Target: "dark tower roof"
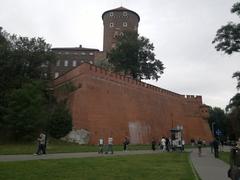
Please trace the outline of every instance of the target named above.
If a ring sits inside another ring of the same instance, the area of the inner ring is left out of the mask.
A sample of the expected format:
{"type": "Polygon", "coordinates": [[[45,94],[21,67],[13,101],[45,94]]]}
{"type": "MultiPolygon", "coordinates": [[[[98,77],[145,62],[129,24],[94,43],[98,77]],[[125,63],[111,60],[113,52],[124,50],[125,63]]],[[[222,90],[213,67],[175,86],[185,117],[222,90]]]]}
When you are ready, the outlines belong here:
{"type": "Polygon", "coordinates": [[[134,13],[138,18],[138,23],[140,21],[140,17],[137,13],[133,11],[128,9],[121,6],[121,7],[109,10],[105,11],[102,15],[102,20],[103,18],[103,16],[107,13],[113,11],[126,11],[134,13]]]}

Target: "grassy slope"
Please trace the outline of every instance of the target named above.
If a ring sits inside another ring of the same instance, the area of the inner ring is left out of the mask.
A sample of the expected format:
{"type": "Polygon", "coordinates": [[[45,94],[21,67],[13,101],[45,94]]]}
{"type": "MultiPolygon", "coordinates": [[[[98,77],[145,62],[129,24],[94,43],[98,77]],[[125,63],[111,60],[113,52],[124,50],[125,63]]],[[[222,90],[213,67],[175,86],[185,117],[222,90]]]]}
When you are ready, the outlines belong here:
{"type": "Polygon", "coordinates": [[[219,159],[220,159],[229,164],[230,162],[229,163],[230,158],[229,160],[230,156],[230,153],[228,152],[220,152],[219,155],[219,159]]]}
{"type": "Polygon", "coordinates": [[[0,179],[21,179],[28,180],[42,179],[46,180],[59,179],[66,179],[73,180],[71,179],[94,180],[96,179],[101,180],[109,180],[113,179],[116,180],[120,179],[129,180],[147,180],[145,179],[153,180],[157,179],[168,180],[193,180],[194,176],[188,161],[188,153],[160,153],[162,154],[146,155],[136,155],[120,157],[112,157],[90,158],[71,159],[55,160],[43,160],[19,162],[0,162],[0,179]]]}

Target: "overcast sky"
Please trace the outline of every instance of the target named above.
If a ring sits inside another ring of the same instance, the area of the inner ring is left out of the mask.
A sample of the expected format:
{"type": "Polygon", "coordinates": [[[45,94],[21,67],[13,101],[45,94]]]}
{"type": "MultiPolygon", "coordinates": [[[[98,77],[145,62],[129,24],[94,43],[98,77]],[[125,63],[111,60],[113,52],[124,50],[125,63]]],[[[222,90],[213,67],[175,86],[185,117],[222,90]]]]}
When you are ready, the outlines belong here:
{"type": "Polygon", "coordinates": [[[101,16],[104,11],[122,6],[138,13],[140,17],[139,30],[139,34],[148,38],[154,44],[156,57],[161,60],[166,68],[161,78],[157,81],[147,81],[150,83],[158,86],[181,94],[202,95],[204,103],[211,106],[225,108],[231,98],[237,93],[236,86],[237,80],[231,78],[233,73],[240,69],[240,54],[234,54],[230,56],[216,51],[211,43],[215,36],[217,30],[223,25],[230,21],[240,22],[238,18],[235,14],[230,14],[230,9],[237,0],[87,0],[0,0],[0,26],[10,33],[14,33],[22,36],[35,37],[42,37],[54,47],[76,47],[81,44],[85,47],[102,49],[103,39],[103,25],[101,16]]]}

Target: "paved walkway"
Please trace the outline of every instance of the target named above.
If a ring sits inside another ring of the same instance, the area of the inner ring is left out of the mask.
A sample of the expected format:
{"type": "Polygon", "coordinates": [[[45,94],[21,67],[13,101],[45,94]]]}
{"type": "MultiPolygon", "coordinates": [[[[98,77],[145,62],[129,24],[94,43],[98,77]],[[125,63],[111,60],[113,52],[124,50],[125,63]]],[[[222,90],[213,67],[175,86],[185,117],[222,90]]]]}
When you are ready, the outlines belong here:
{"type": "Polygon", "coordinates": [[[198,155],[198,150],[196,149],[192,149],[192,153],[190,154],[190,158],[192,162],[192,163],[201,179],[202,180],[228,180],[227,173],[229,166],[228,164],[218,159],[214,158],[214,154],[212,154],[210,148],[203,148],[202,151],[202,155],[200,158],[198,155]]]}
{"type": "Polygon", "coordinates": [[[126,151],[128,152],[118,151],[114,152],[114,154],[99,154],[96,152],[90,152],[72,153],[59,153],[55,154],[37,155],[0,155],[0,162],[7,161],[22,161],[31,160],[50,159],[57,159],[74,158],[93,157],[119,156],[133,155],[138,154],[150,154],[159,153],[159,151],[152,152],[154,151],[150,150],[138,150],[136,151],[126,151]]]}

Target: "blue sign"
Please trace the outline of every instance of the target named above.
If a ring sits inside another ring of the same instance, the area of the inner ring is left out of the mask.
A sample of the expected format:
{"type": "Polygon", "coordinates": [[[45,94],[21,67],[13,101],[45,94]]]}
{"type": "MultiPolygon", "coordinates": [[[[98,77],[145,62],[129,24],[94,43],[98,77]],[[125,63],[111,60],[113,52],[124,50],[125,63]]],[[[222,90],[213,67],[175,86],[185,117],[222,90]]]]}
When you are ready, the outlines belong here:
{"type": "Polygon", "coordinates": [[[222,133],[218,128],[215,132],[216,135],[218,136],[222,135],[222,133]]]}

